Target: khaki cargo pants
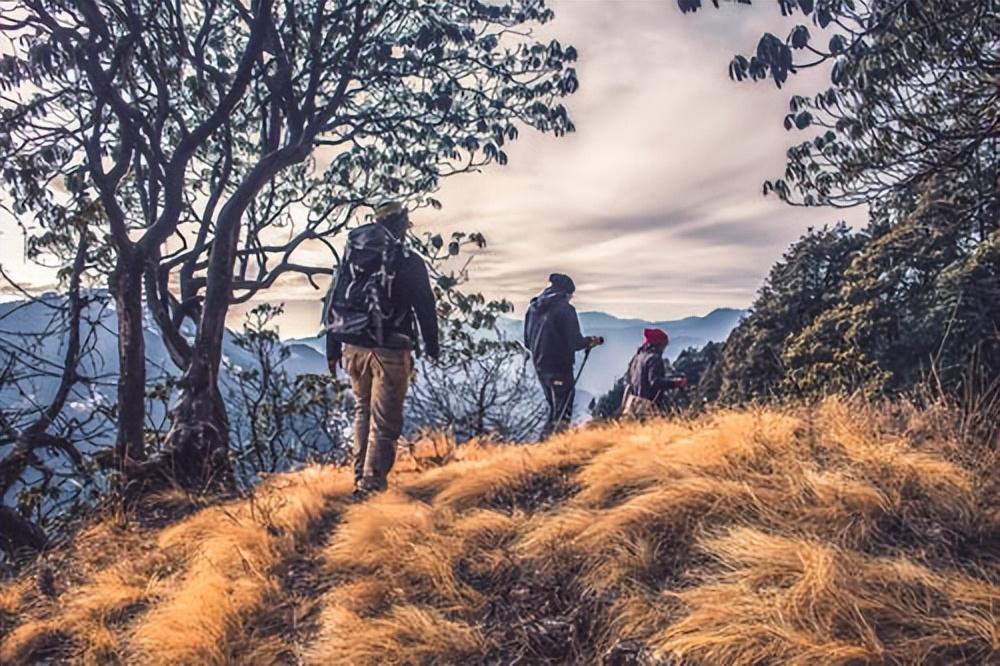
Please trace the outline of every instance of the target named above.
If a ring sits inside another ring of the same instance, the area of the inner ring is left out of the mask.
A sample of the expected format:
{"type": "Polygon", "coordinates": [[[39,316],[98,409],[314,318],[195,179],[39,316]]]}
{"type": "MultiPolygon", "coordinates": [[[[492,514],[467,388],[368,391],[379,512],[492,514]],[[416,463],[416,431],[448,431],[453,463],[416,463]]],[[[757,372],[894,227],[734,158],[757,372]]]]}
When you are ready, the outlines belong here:
{"type": "Polygon", "coordinates": [[[397,440],[402,433],[405,397],[413,367],[413,360],[410,351],[382,348],[368,348],[345,344],[344,355],[344,366],[350,378],[356,403],[354,426],[355,483],[367,490],[384,490],[387,485],[387,476],[395,461],[397,440]]]}

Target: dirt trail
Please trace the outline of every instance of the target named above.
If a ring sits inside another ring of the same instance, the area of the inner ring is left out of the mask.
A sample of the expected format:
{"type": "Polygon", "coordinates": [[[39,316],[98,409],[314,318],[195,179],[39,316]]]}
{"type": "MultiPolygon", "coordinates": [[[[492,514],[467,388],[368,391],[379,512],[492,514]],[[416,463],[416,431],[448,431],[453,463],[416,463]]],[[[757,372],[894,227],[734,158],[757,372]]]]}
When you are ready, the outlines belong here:
{"type": "Polygon", "coordinates": [[[321,597],[334,583],[323,570],[322,551],[334,534],[346,504],[344,499],[339,497],[331,500],[303,538],[296,542],[294,550],[272,568],[268,575],[275,583],[275,588],[261,610],[247,619],[238,630],[241,636],[232,658],[234,663],[302,664],[305,646],[315,637],[321,597]]]}

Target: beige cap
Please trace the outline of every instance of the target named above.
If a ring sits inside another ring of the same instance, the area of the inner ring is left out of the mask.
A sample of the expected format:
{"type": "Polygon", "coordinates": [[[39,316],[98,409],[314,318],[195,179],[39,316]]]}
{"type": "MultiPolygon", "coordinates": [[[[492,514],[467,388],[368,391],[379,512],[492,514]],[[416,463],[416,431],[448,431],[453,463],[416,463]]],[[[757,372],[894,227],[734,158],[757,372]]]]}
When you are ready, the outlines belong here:
{"type": "Polygon", "coordinates": [[[380,203],[374,207],[375,216],[377,220],[381,220],[405,212],[406,210],[402,203],[395,201],[380,203]]]}

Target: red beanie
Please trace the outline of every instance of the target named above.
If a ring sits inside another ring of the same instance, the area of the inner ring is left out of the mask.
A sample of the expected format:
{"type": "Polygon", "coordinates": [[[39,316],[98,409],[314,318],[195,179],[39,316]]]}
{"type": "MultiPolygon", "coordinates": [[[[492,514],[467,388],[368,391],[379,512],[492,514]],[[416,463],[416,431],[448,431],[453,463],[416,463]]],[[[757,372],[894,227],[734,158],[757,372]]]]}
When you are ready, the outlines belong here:
{"type": "Polygon", "coordinates": [[[647,328],[643,330],[644,343],[649,345],[664,346],[668,345],[669,339],[667,333],[661,329],[655,328],[647,328]]]}

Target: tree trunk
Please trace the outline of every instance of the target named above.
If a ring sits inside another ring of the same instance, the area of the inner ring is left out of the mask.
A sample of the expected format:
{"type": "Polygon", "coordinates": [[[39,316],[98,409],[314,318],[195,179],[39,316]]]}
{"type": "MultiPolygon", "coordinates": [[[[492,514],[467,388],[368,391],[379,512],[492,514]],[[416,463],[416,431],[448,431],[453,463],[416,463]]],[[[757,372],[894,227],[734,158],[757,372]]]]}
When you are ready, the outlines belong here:
{"type": "Polygon", "coordinates": [[[144,438],[146,374],[142,300],[143,286],[143,262],[141,253],[133,248],[119,254],[118,262],[110,280],[110,288],[115,300],[117,314],[120,371],[118,381],[118,425],[116,445],[116,457],[119,468],[127,477],[129,468],[147,459],[144,438]]]}
{"type": "Polygon", "coordinates": [[[225,404],[218,387],[218,381],[226,316],[228,312],[236,247],[243,210],[259,187],[249,193],[238,191],[223,209],[216,227],[217,235],[210,254],[205,299],[189,366],[182,380],[180,401],[172,414],[172,427],[167,439],[167,446],[172,458],[174,478],[184,487],[200,489],[230,489],[235,483],[229,455],[229,427],[225,404]]]}
{"type": "Polygon", "coordinates": [[[28,549],[34,551],[42,550],[47,544],[45,533],[34,523],[20,515],[15,509],[0,504],[0,551],[5,552],[8,556],[13,557],[20,551],[28,549]]]}
{"type": "Polygon", "coordinates": [[[229,456],[229,431],[225,405],[218,387],[218,380],[226,318],[232,295],[233,273],[243,214],[252,200],[270,180],[286,166],[300,162],[308,156],[312,139],[300,136],[287,146],[264,157],[250,172],[222,208],[215,226],[216,235],[210,251],[205,287],[205,296],[190,365],[181,383],[182,390],[180,400],[172,415],[172,427],[167,439],[167,448],[172,452],[175,478],[186,487],[226,489],[233,486],[234,478],[229,456]]]}
{"type": "Polygon", "coordinates": [[[208,345],[197,345],[191,363],[181,382],[182,389],[180,399],[171,416],[172,426],[167,439],[167,448],[174,479],[183,487],[200,490],[223,490],[232,488],[234,481],[229,455],[229,426],[224,402],[218,387],[218,363],[212,363],[208,345]]]}

